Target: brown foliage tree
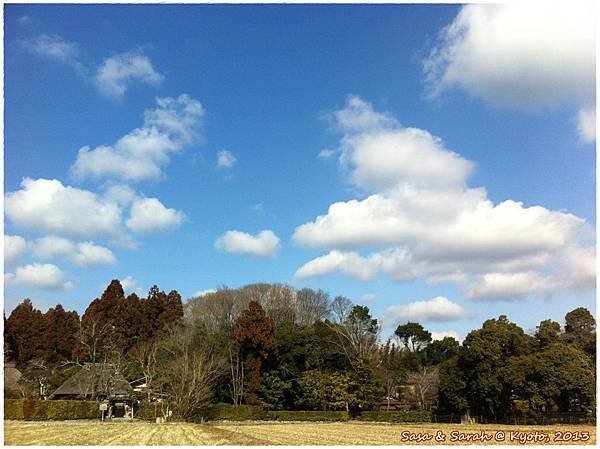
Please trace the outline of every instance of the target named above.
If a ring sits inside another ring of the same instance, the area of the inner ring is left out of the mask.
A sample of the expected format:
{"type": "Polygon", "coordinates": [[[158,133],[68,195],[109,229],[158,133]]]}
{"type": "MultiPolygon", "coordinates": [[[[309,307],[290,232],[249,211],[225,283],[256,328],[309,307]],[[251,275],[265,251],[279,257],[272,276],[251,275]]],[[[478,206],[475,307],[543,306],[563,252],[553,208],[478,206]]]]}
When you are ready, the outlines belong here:
{"type": "Polygon", "coordinates": [[[80,325],[79,316],[75,311],[66,312],[59,303],[55,308],[51,308],[43,315],[42,326],[42,331],[40,336],[42,343],[42,350],[37,356],[51,363],[71,360],[74,347],[76,343],[80,325]]]}
{"type": "Polygon", "coordinates": [[[234,337],[239,344],[243,355],[246,359],[246,365],[248,372],[247,402],[255,405],[258,401],[257,391],[260,386],[260,375],[262,362],[270,356],[276,354],[277,348],[273,323],[261,306],[257,301],[250,301],[248,309],[241,313],[236,322],[234,337]]]}
{"type": "Polygon", "coordinates": [[[19,366],[21,366],[35,357],[44,350],[44,343],[41,337],[41,332],[43,325],[43,315],[39,310],[34,309],[30,299],[26,299],[14,309],[6,321],[5,326],[5,340],[12,356],[19,366]]]}

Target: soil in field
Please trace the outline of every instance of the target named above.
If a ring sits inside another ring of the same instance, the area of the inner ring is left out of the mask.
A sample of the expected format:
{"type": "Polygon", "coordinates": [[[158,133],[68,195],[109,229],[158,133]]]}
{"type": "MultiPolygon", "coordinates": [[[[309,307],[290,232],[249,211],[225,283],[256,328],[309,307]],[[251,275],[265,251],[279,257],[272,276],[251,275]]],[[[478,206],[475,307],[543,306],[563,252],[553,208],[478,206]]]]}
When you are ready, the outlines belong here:
{"type": "Polygon", "coordinates": [[[204,424],[178,423],[157,424],[146,422],[118,422],[103,423],[96,421],[64,421],[38,422],[4,421],[4,445],[204,445],[349,445],[462,444],[506,444],[519,445],[519,438],[527,438],[529,444],[595,444],[596,432],[595,426],[511,426],[489,425],[423,424],[346,423],[281,423],[269,422],[204,424]],[[497,441],[498,432],[504,432],[504,441],[497,441]],[[558,441],[557,437],[562,437],[563,441],[558,441]]]}

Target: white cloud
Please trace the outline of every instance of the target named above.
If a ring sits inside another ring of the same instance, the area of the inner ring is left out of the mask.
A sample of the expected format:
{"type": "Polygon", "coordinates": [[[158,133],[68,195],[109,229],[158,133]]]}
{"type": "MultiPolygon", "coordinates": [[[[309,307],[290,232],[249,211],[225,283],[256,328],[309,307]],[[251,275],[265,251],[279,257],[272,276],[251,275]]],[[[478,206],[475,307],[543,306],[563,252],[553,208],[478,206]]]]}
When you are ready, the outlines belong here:
{"type": "Polygon", "coordinates": [[[42,34],[32,40],[21,41],[22,44],[26,49],[39,56],[46,57],[52,59],[71,65],[75,64],[79,53],[79,49],[75,43],[69,42],[57,35],[42,34]]]}
{"type": "Polygon", "coordinates": [[[235,163],[236,163],[237,159],[232,153],[226,150],[222,150],[217,152],[217,167],[222,168],[232,168],[235,163]]]}
{"type": "MultiPolygon", "coordinates": [[[[185,219],[182,212],[166,207],[156,198],[140,198],[132,190],[122,186],[107,189],[102,195],[89,191],[63,185],[59,180],[35,179],[25,178],[21,184],[23,189],[5,194],[5,215],[15,225],[25,229],[41,231],[51,237],[88,238],[95,236],[105,237],[115,244],[134,248],[135,244],[123,225],[123,214],[131,204],[129,217],[124,224],[132,231],[145,233],[170,229],[179,225],[185,219]]],[[[56,255],[72,254],[69,258],[72,262],[85,266],[103,263],[114,263],[114,257],[110,251],[91,242],[75,243],[64,240],[50,239],[54,246],[56,255]],[[60,245],[62,252],[56,253],[60,245]]]]}
{"type": "Polygon", "coordinates": [[[368,293],[361,295],[360,298],[359,298],[361,302],[371,303],[375,301],[376,299],[376,295],[372,293],[368,293]]]}
{"type": "Polygon", "coordinates": [[[480,277],[467,293],[467,297],[471,299],[489,299],[491,300],[500,298],[509,299],[517,299],[535,293],[540,293],[546,291],[545,283],[543,278],[538,272],[518,272],[516,273],[488,273],[480,277]]]}
{"type": "Polygon", "coordinates": [[[137,197],[136,192],[127,185],[113,184],[106,187],[104,191],[104,197],[117,204],[123,207],[129,206],[137,197]]]}
{"type": "Polygon", "coordinates": [[[64,274],[56,265],[50,264],[43,264],[36,263],[23,266],[16,267],[15,273],[9,273],[5,275],[5,282],[12,284],[23,284],[33,288],[49,290],[67,290],[73,287],[72,282],[63,282],[64,274]]]}
{"type": "Polygon", "coordinates": [[[80,149],[75,163],[71,168],[72,173],[77,179],[106,177],[132,181],[159,178],[162,174],[162,167],[168,163],[170,155],[180,151],[187,145],[191,144],[197,138],[204,114],[202,104],[183,93],[177,98],[157,98],[158,108],[145,111],[143,127],[135,129],[121,138],[112,146],[102,145],[93,149],[87,146],[80,149]]]}
{"type": "Polygon", "coordinates": [[[138,52],[126,52],[105,59],[101,65],[97,68],[95,80],[100,91],[107,96],[122,97],[125,93],[129,84],[133,81],[137,81],[154,86],[160,85],[165,77],[156,71],[148,57],[138,52]]]}
{"type": "Polygon", "coordinates": [[[451,337],[455,339],[459,342],[462,340],[456,331],[449,330],[451,331],[444,331],[438,332],[432,331],[431,333],[433,342],[434,341],[438,340],[442,340],[446,337],[451,337]]]}
{"type": "Polygon", "coordinates": [[[9,220],[15,225],[25,229],[38,230],[46,233],[82,237],[97,235],[115,236],[120,233],[121,209],[114,203],[92,192],[64,185],[59,180],[25,178],[21,183],[21,190],[5,193],[5,213],[9,220]]]}
{"type": "Polygon", "coordinates": [[[185,215],[181,212],[171,208],[166,208],[157,198],[142,198],[134,201],[131,207],[130,216],[125,222],[127,227],[136,232],[145,233],[167,230],[177,227],[183,222],[185,215]]]}
{"type": "Polygon", "coordinates": [[[596,138],[596,112],[595,107],[591,107],[587,108],[579,109],[578,116],[578,129],[581,140],[586,143],[591,143],[595,142],[596,138]]]}
{"type": "MultiPolygon", "coordinates": [[[[595,253],[593,249],[594,231],[585,220],[563,211],[553,211],[540,206],[528,207],[512,199],[495,204],[488,198],[485,188],[467,188],[467,179],[473,164],[444,148],[439,139],[424,131],[411,129],[410,134],[420,136],[417,140],[404,140],[400,138],[407,130],[399,127],[391,128],[376,121],[374,127],[358,126],[355,119],[355,128],[362,131],[345,134],[341,139],[342,153],[340,160],[354,185],[372,193],[365,198],[333,203],[325,214],[296,228],[293,237],[294,242],[303,246],[331,249],[329,253],[306,263],[295,272],[298,279],[340,272],[364,281],[373,279],[380,270],[398,283],[423,278],[431,283],[452,282],[465,289],[473,299],[484,299],[484,293],[498,299],[503,299],[483,281],[483,276],[498,273],[506,275],[534,272],[551,283],[555,292],[576,289],[588,289],[595,284],[595,253]],[[586,257],[572,257],[571,254],[586,254],[586,257]],[[371,251],[361,255],[356,250],[371,251]],[[580,265],[575,267],[574,260],[580,260],[580,265]]],[[[548,290],[539,283],[531,290],[538,294],[548,294],[548,290]]],[[[357,105],[346,106],[356,111],[357,105]]]]}
{"type": "Polygon", "coordinates": [[[108,264],[115,264],[116,260],[113,254],[109,249],[91,242],[79,242],[77,243],[67,239],[55,236],[47,236],[36,240],[32,243],[33,253],[38,259],[50,259],[56,257],[64,258],[77,265],[87,267],[108,264]]]}
{"type": "Polygon", "coordinates": [[[542,3],[534,2],[513,2],[499,5],[487,4],[473,4],[464,6],[452,23],[441,32],[438,43],[424,63],[424,69],[430,89],[434,95],[453,87],[458,87],[491,103],[526,108],[565,103],[574,103],[590,101],[595,97],[595,25],[596,17],[594,3],[590,1],[569,2],[565,1],[547,1],[542,3]]]}
{"type": "Polygon", "coordinates": [[[216,249],[232,253],[246,253],[261,257],[274,257],[280,247],[279,238],[270,230],[263,230],[254,236],[250,234],[235,230],[231,230],[226,232],[216,240],[214,245],[216,249]]]}
{"type": "Polygon", "coordinates": [[[368,258],[363,257],[355,252],[344,252],[336,250],[332,250],[328,255],[321,256],[308,262],[302,266],[295,272],[294,277],[299,280],[315,277],[323,276],[331,273],[338,272],[363,281],[370,281],[374,279],[381,264],[381,259],[379,255],[374,255],[368,258]]]}
{"type": "Polygon", "coordinates": [[[467,316],[468,312],[462,307],[443,296],[438,296],[429,300],[417,301],[412,303],[392,306],[387,308],[385,316],[387,321],[395,323],[411,321],[414,322],[443,322],[454,321],[467,316]]]}
{"type": "Polygon", "coordinates": [[[327,148],[322,150],[318,153],[318,157],[322,159],[327,159],[335,155],[336,153],[336,151],[332,149],[327,149],[327,148]]]}
{"type": "Polygon", "coordinates": [[[15,262],[26,252],[27,248],[27,244],[26,240],[19,236],[14,235],[4,235],[4,261],[5,265],[9,265],[15,262]]]}
{"type": "Polygon", "coordinates": [[[341,162],[352,167],[352,181],[358,186],[370,191],[386,191],[409,185],[416,187],[437,189],[461,187],[472,170],[473,164],[445,148],[441,140],[433,136],[424,130],[413,128],[399,128],[348,136],[343,140],[341,162]]]}
{"type": "Polygon", "coordinates": [[[204,289],[206,290],[201,290],[194,293],[189,297],[191,298],[195,298],[203,296],[209,294],[214,293],[218,290],[214,289],[204,289]]]}
{"type": "Polygon", "coordinates": [[[125,296],[135,292],[140,297],[143,293],[141,288],[138,284],[136,278],[135,280],[132,276],[128,276],[121,280],[120,281],[121,285],[123,288],[125,296]]]}
{"type": "Polygon", "coordinates": [[[354,95],[347,96],[346,104],[344,108],[333,112],[328,117],[333,120],[336,128],[345,133],[357,133],[369,130],[369,131],[397,127],[399,124],[397,120],[387,113],[381,113],[374,110],[371,104],[354,95]]]}

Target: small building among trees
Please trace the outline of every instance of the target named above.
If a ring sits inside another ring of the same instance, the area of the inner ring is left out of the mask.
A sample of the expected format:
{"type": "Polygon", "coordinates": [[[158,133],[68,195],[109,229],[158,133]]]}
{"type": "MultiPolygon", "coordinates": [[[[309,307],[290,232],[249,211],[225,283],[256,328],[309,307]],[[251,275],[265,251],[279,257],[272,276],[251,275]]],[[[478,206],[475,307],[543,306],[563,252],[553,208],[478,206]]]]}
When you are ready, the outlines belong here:
{"type": "Polygon", "coordinates": [[[20,397],[21,387],[19,382],[22,376],[22,374],[20,370],[16,368],[16,363],[11,361],[9,362],[5,362],[4,367],[4,393],[5,397],[20,397]]]}
{"type": "Polygon", "coordinates": [[[133,417],[132,411],[136,400],[133,388],[113,364],[101,363],[86,363],[78,372],[68,379],[49,396],[49,400],[85,400],[94,399],[106,404],[107,417],[133,417]]]}

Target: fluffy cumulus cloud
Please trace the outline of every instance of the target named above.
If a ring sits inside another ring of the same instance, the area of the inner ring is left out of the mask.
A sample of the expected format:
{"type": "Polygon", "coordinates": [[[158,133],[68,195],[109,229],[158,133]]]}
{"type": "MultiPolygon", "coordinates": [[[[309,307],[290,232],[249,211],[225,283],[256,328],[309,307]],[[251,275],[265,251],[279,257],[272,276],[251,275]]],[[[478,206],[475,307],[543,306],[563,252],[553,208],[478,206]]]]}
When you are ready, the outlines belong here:
{"type": "Polygon", "coordinates": [[[142,198],[126,186],[110,186],[103,194],[64,185],[58,180],[24,178],[21,189],[5,194],[5,215],[15,226],[25,229],[37,231],[46,234],[47,240],[41,239],[36,246],[38,250],[43,241],[51,242],[55,252],[60,250],[62,255],[71,254],[71,260],[81,265],[113,263],[109,250],[89,242],[75,243],[65,239],[59,240],[54,237],[73,239],[96,237],[108,238],[112,242],[131,247],[132,238],[126,230],[143,233],[167,230],[178,226],[184,219],[184,213],[165,206],[156,198],[142,198]],[[129,209],[129,218],[123,222],[123,218],[129,209]]]}
{"type": "Polygon", "coordinates": [[[119,233],[121,218],[121,210],[118,205],[93,192],[63,185],[59,180],[51,179],[35,179],[25,178],[21,184],[21,189],[16,191],[5,194],[5,214],[13,224],[23,229],[36,230],[47,233],[79,237],[86,237],[94,235],[104,235],[113,236],[119,233]]]}
{"type": "Polygon", "coordinates": [[[157,198],[141,198],[135,200],[132,205],[129,218],[125,222],[128,228],[136,232],[145,233],[168,230],[177,227],[183,222],[185,215],[181,212],[174,209],[165,207],[157,198]]]}
{"type": "Polygon", "coordinates": [[[264,230],[255,235],[250,234],[235,230],[231,230],[226,232],[216,240],[214,245],[216,249],[231,253],[245,253],[260,257],[274,257],[277,253],[280,247],[280,239],[270,230],[264,230]]]}
{"type": "Polygon", "coordinates": [[[344,119],[338,124],[342,133],[340,163],[353,184],[365,192],[366,197],[332,204],[326,214],[296,228],[292,239],[299,245],[317,248],[329,248],[329,253],[308,262],[298,269],[295,276],[301,279],[338,272],[363,280],[372,280],[379,271],[399,282],[423,278],[432,283],[450,282],[461,285],[472,299],[502,299],[574,289],[586,289],[595,284],[594,230],[580,217],[561,211],[553,211],[541,206],[528,207],[518,201],[508,200],[495,204],[488,198],[484,188],[471,188],[466,183],[474,165],[446,147],[443,141],[424,130],[402,127],[386,114],[379,114],[365,101],[350,97],[345,107],[335,115],[344,119]],[[521,279],[534,273],[541,280],[527,290],[495,288],[507,275],[521,279]]]}
{"type": "Polygon", "coordinates": [[[309,261],[298,269],[295,274],[295,278],[299,280],[315,277],[323,276],[331,273],[338,272],[363,281],[370,281],[374,279],[381,264],[381,259],[380,255],[376,254],[369,257],[363,257],[355,252],[346,252],[337,250],[333,250],[325,255],[309,261]]]}
{"type": "Polygon", "coordinates": [[[27,250],[27,243],[25,239],[19,236],[8,235],[4,235],[4,261],[5,265],[10,265],[17,261],[27,250]]]}
{"type": "Polygon", "coordinates": [[[385,316],[387,321],[396,324],[400,322],[443,322],[454,321],[467,316],[468,312],[462,307],[443,296],[438,296],[429,300],[417,301],[412,303],[392,306],[387,308],[385,316]]]}
{"type": "Polygon", "coordinates": [[[217,168],[232,168],[235,163],[237,162],[237,158],[230,152],[226,150],[221,151],[217,152],[217,168]]]}
{"type": "Polygon", "coordinates": [[[57,35],[41,34],[35,38],[28,40],[21,41],[21,44],[29,51],[39,56],[56,60],[68,64],[74,64],[77,59],[79,52],[78,46],[74,43],[68,41],[57,35]]]}
{"type": "Polygon", "coordinates": [[[109,96],[122,97],[125,93],[129,84],[133,81],[138,81],[147,84],[157,86],[163,81],[164,77],[156,71],[148,57],[138,52],[125,52],[105,59],[97,69],[95,80],[100,91],[104,94],[109,96]]]}
{"type": "Polygon", "coordinates": [[[571,2],[562,0],[542,2],[513,2],[501,5],[485,4],[464,5],[451,24],[441,31],[437,44],[425,60],[423,66],[430,95],[435,96],[448,89],[458,88],[491,104],[527,110],[564,104],[581,108],[577,116],[578,129],[582,141],[589,143],[595,141],[595,107],[581,107],[595,103],[595,29],[596,17],[594,1],[586,0],[571,2]]]}
{"type": "Polygon", "coordinates": [[[79,266],[88,267],[109,264],[115,264],[116,260],[111,250],[105,247],[96,244],[92,242],[74,242],[68,239],[55,236],[45,236],[32,242],[32,251],[35,257],[41,259],[64,258],[79,266]]]}
{"type": "Polygon", "coordinates": [[[540,3],[532,2],[513,2],[501,5],[475,4],[464,6],[451,24],[441,31],[438,43],[424,63],[424,68],[432,93],[437,94],[446,89],[456,87],[492,103],[526,108],[567,102],[569,103],[587,101],[595,97],[595,10],[593,1],[568,2],[563,0],[540,3]]]}
{"type": "Polygon", "coordinates": [[[70,281],[64,282],[64,273],[56,265],[48,264],[33,263],[23,266],[18,266],[14,273],[9,273],[5,274],[5,282],[9,285],[13,284],[24,285],[37,289],[50,290],[68,290],[74,286],[70,281]]]}
{"type": "Polygon", "coordinates": [[[93,149],[87,146],[80,149],[75,163],[71,168],[72,173],[77,179],[92,178],[114,178],[126,181],[139,181],[147,179],[156,179],[162,176],[162,167],[168,163],[171,154],[181,151],[184,147],[194,142],[198,135],[204,114],[204,110],[200,102],[183,93],[178,98],[157,98],[157,108],[145,112],[143,126],[135,129],[122,137],[113,145],[102,145],[93,149]]]}

